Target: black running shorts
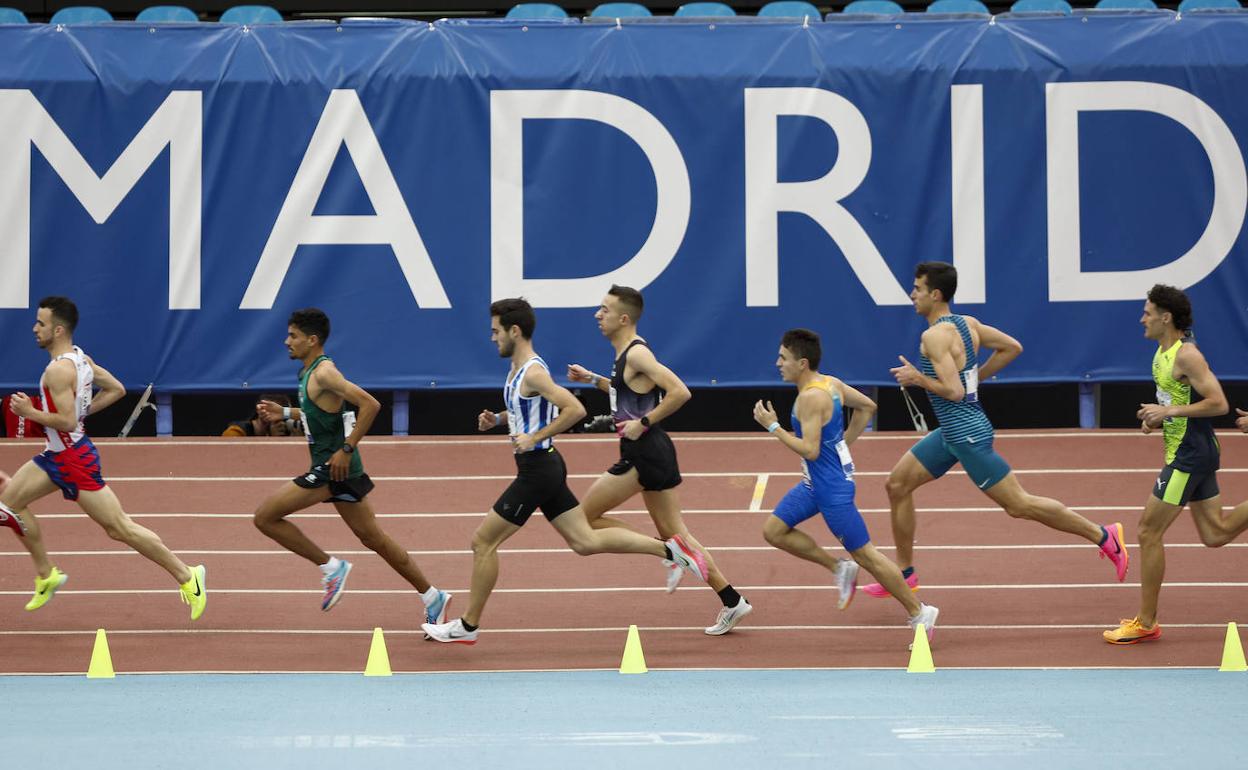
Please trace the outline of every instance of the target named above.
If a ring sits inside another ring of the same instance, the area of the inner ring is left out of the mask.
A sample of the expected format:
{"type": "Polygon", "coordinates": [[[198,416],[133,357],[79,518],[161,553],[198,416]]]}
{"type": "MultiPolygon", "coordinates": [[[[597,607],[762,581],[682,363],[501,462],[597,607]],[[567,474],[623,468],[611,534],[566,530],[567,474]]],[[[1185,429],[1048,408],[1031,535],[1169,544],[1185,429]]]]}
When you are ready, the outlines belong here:
{"type": "Polygon", "coordinates": [[[332,481],[329,470],[328,465],[317,465],[301,476],[295,477],[292,481],[298,486],[305,489],[315,489],[328,486],[331,497],[324,502],[332,503],[336,502],[357,503],[363,500],[373,489],[374,485],[367,473],[338,482],[332,481]]]}
{"type": "Polygon", "coordinates": [[[682,481],[678,465],[674,446],[669,436],[662,429],[652,428],[635,441],[621,439],[620,446],[621,459],[607,471],[613,475],[623,475],[636,467],[640,484],[645,491],[661,491],[677,487],[682,481]]]}
{"type": "Polygon", "coordinates": [[[567,471],[565,463],[561,455],[553,447],[547,450],[537,450],[516,455],[517,476],[493,506],[493,511],[512,524],[522,526],[539,507],[548,520],[553,520],[561,514],[577,506],[579,502],[566,484],[567,471]]]}

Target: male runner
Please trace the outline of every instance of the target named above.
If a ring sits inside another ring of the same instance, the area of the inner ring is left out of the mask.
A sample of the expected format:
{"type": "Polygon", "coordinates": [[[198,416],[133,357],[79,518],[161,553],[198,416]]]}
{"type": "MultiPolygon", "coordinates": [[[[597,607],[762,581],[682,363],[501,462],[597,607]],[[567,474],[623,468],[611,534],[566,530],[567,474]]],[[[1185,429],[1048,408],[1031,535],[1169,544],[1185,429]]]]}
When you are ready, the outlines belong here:
{"type": "MultiPolygon", "coordinates": [[[[917,386],[926,390],[940,425],[911,448],[894,467],[886,484],[898,563],[912,589],[919,587],[912,560],[915,529],[914,490],[946,473],[960,462],[973,483],[1012,517],[1034,520],[1051,528],[1077,535],[1098,546],[1101,556],[1114,564],[1118,581],[1124,581],[1129,563],[1120,522],[1100,527],[1055,500],[1026,493],[1005,460],[993,448],[994,430],[978,399],[979,380],[993,376],[1022,352],[1022,344],[1008,335],[969,316],[954,314],[949,308],[957,287],[957,269],[945,262],[925,262],[917,265],[911,298],[917,313],[925,317],[930,325],[921,338],[921,372],[900,355],[901,366],[889,370],[902,387],[917,386]],[[981,368],[977,363],[981,345],[994,351],[981,368]]],[[[883,597],[888,592],[877,583],[862,587],[870,596],[883,597]]]]}
{"type": "Polygon", "coordinates": [[[35,409],[26,393],[14,393],[9,404],[13,413],[44,428],[47,449],[22,466],[0,492],[0,522],[15,530],[36,564],[35,594],[24,608],[33,612],[48,602],[69,577],[50,562],[38,521],[28,507],[31,503],[59,489],[65,499],[73,501],[113,539],[124,543],[167,571],[179,583],[182,600],[191,606],[191,620],[199,619],[207,603],[205,566],[189,567],[168,549],[155,533],[135,523],[125,512],[114,493],[103,480],[99,455],[83,426],[85,418],[116,402],[126,394],[122,384],[72,342],[79,315],[76,305],[67,297],[51,296],[40,300],[33,330],[37,344],[49,353],[51,361],[42,374],[40,386],[43,409],[35,409]],[[101,389],[93,398],[93,384],[101,389]]]}
{"type": "Polygon", "coordinates": [[[917,601],[897,566],[881,554],[872,543],[864,521],[855,504],[854,466],[849,447],[865,429],[877,405],[868,397],[834,377],[820,373],[821,343],[819,335],[807,329],[792,329],[783,335],[776,364],[784,381],[795,383],[799,393],[791,415],[792,434],[782,428],[771,403],[756,402],[753,418],[802,459],[803,478],[785,496],[764,525],[763,536],[772,546],[827,568],[836,578],[839,591],[838,609],[846,609],[854,595],[860,565],[876,577],[905,608],[912,628],[922,623],[930,640],[940,610],[917,601]],[[835,559],[809,536],[795,527],[820,512],[826,524],[854,559],[835,559]],[[854,410],[847,430],[844,425],[844,406],[854,410]]]}
{"type": "MultiPolygon", "coordinates": [[[[1191,335],[1192,311],[1190,300],[1183,291],[1172,286],[1156,285],[1149,291],[1141,320],[1146,338],[1159,343],[1151,365],[1158,403],[1142,404],[1137,414],[1144,434],[1162,428],[1166,463],[1154,484],[1141,517],[1138,536],[1142,563],[1140,612],[1134,618],[1121,620],[1120,627],[1102,632],[1109,643],[1124,645],[1158,639],[1162,633],[1156,615],[1165,570],[1164,535],[1186,505],[1190,509],[1203,545],[1216,548],[1232,541],[1248,527],[1248,502],[1242,503],[1224,517],[1216,476],[1220,461],[1220,448],[1209,419],[1228,413],[1229,406],[1220,384],[1191,335]]],[[[1248,421],[1241,417],[1237,425],[1243,431],[1248,425],[1248,421]]]]}
{"type": "Polygon", "coordinates": [[[331,502],[340,516],[364,546],[377,553],[421,594],[427,621],[441,622],[452,595],[431,585],[406,550],[380,528],[370,502],[365,498],[375,486],[363,469],[358,446],[380,409],[377,400],[357,385],[347,380],[323,350],[330,333],[330,320],[320,309],[310,308],[295,311],[289,318],[286,344],[290,357],[303,363],[298,391],[299,407],[283,407],[271,401],[261,401],[256,408],[266,413],[269,421],[292,418],[301,421],[308,440],[312,463],[311,470],[287,483],[262,503],[253,516],[256,527],[283,547],[320,566],[324,591],[322,610],[329,611],[339,600],[353,564],[327,554],[285,517],[318,503],[331,502]],[[344,401],[359,407],[359,417],[348,434],[344,426],[344,401]]]}
{"type": "Polygon", "coordinates": [[[496,301],[490,306],[492,338],[501,357],[510,358],[511,366],[503,390],[506,409],[499,414],[485,409],[478,417],[478,430],[487,431],[506,422],[515,454],[517,477],[498,500],[474,534],[472,544],[474,556],[472,583],[468,609],[461,618],[442,624],[427,623],[422,626],[429,637],[440,642],[476,644],[482,611],[498,578],[498,548],[516,534],[538,508],[577,555],[601,553],[642,553],[672,560],[705,579],[707,570],[702,555],[687,546],[677,534],[664,543],[625,529],[592,530],[567,483],[565,464],[552,439],[585,417],[585,409],[569,391],[555,384],[544,361],[535,353],[532,338],[537,320],[528,301],[518,298],[496,301]]]}
{"type": "MultiPolygon", "coordinates": [[[[659,423],[679,409],[692,395],[676,374],[660,363],[636,329],[644,307],[642,294],[633,288],[612,285],[595,315],[600,331],[611,343],[617,355],[610,378],[602,377],[577,364],[569,364],[567,376],[572,381],[591,384],[608,393],[620,440],[621,459],[593,483],[582,505],[592,528],[628,528],[624,522],[602,515],[640,492],[661,538],[679,536],[705,555],[709,570],[708,584],[717,592],[723,605],[714,625],[705,629],[706,635],[724,635],[752,611],[752,606],[731,586],[702,545],[690,535],[684,523],[676,488],[681,481],[674,445],[659,423]]],[[[674,592],[683,574],[678,564],[667,563],[667,592],[674,592]]]]}

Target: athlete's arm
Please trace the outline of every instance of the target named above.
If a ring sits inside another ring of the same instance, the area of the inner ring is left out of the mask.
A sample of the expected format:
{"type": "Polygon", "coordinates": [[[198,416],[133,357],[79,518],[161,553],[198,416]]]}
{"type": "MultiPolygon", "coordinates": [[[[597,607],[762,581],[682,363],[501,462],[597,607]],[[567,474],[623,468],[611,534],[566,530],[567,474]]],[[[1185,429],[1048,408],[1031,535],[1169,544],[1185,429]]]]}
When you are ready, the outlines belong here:
{"type": "Polygon", "coordinates": [[[88,414],[94,414],[113,404],[125,396],[126,390],[123,384],[106,369],[88,358],[88,362],[92,365],[94,384],[99,387],[99,391],[93,396],[88,414]]]}
{"type": "Polygon", "coordinates": [[[547,370],[537,366],[531,366],[524,378],[524,390],[532,389],[532,393],[520,395],[540,395],[559,409],[559,416],[548,425],[532,434],[523,434],[512,439],[518,451],[529,451],[538,443],[565,431],[584,418],[586,412],[584,407],[571,392],[555,383],[547,370]]]}
{"type": "Polygon", "coordinates": [[[781,427],[770,430],[770,426],[779,422],[771,402],[757,401],[754,407],[754,418],[762,426],[769,429],[785,446],[808,461],[815,461],[820,455],[822,429],[831,417],[831,400],[825,397],[816,390],[810,389],[799,394],[797,401],[797,408],[803,434],[801,438],[781,427]]]}
{"type": "MultiPolygon", "coordinates": [[[[853,409],[853,415],[845,429],[844,438],[846,445],[851,444],[863,433],[877,409],[876,403],[864,394],[852,387],[833,377],[833,383],[840,389],[842,404],[846,407],[853,409]]],[[[805,432],[805,424],[802,428],[805,432]]]]}
{"type": "Polygon", "coordinates": [[[1159,404],[1142,404],[1137,416],[1146,424],[1156,424],[1162,419],[1170,417],[1216,417],[1229,413],[1229,404],[1220,384],[1203,355],[1193,344],[1182,345],[1176,356],[1173,372],[1176,378],[1183,376],[1194,390],[1201,394],[1201,400],[1187,405],[1163,406],[1159,404]]]}
{"type": "Polygon", "coordinates": [[[1248,433],[1248,412],[1236,407],[1236,411],[1239,416],[1235,422],[1236,427],[1245,433],[1248,433]]]}
{"type": "Polygon", "coordinates": [[[604,392],[609,392],[610,384],[610,380],[589,370],[578,364],[569,364],[567,374],[569,380],[575,382],[591,384],[597,389],[604,392]]]}
{"type": "Polygon", "coordinates": [[[260,400],[256,406],[257,412],[262,414],[271,422],[287,419],[284,415],[284,410],[289,408],[289,419],[300,420],[302,416],[300,407],[286,407],[273,401],[265,400],[260,400]]]}
{"type": "MultiPolygon", "coordinates": [[[[953,334],[938,327],[930,328],[923,333],[921,343],[938,377],[934,379],[925,375],[902,356],[898,357],[903,365],[889,370],[901,386],[917,386],[951,401],[961,401],[965,396],[965,390],[961,380],[953,353],[953,341],[956,330],[950,325],[944,324],[953,334]]],[[[967,351],[967,355],[973,355],[973,351],[967,351]]]]}
{"type": "Polygon", "coordinates": [[[980,366],[979,373],[981,381],[987,380],[1013,361],[1023,352],[1023,347],[1019,341],[998,329],[983,323],[969,316],[963,316],[967,321],[977,329],[981,348],[987,348],[993,351],[992,355],[980,366]]]}
{"type": "Polygon", "coordinates": [[[665,392],[665,396],[655,408],[645,415],[651,424],[657,423],[674,413],[691,399],[691,392],[676,374],[659,362],[650,349],[644,346],[636,346],[630,352],[627,365],[635,372],[646,376],[665,392]]]}
{"type": "Polygon", "coordinates": [[[28,395],[20,392],[12,395],[10,402],[10,409],[19,416],[57,431],[69,433],[77,429],[78,425],[74,408],[74,387],[77,381],[75,365],[68,358],[52,363],[44,372],[44,384],[53,402],[46,412],[35,408],[28,395]]]}
{"type": "Polygon", "coordinates": [[[482,432],[488,431],[502,424],[508,420],[509,416],[506,410],[496,413],[489,410],[483,410],[478,417],[478,430],[482,432]]]}
{"type": "MultiPolygon", "coordinates": [[[[331,393],[358,407],[357,421],[353,431],[344,441],[352,447],[357,447],[363,436],[367,434],[380,408],[379,402],[368,392],[346,379],[331,361],[325,361],[316,368],[311,379],[315,381],[322,391],[331,393]]],[[[331,479],[335,481],[341,481],[347,478],[350,470],[350,455],[339,448],[331,457],[329,463],[331,479]]]]}

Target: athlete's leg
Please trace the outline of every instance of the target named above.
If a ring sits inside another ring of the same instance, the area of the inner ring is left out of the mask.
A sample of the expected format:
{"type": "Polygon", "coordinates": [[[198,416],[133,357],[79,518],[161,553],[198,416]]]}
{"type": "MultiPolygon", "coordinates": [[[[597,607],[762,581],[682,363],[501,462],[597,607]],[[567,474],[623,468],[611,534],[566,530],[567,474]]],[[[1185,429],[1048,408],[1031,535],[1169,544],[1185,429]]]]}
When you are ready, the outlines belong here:
{"type": "Polygon", "coordinates": [[[191,581],[193,576],[187,565],[172,552],[154,532],[136,523],[126,514],[111,487],[105,486],[101,490],[79,491],[78,504],[85,513],[104,529],[110,538],[122,542],[163,568],[181,585],[191,581]]]}
{"type": "Polygon", "coordinates": [[[774,514],[767,518],[763,530],[764,538],[770,545],[800,558],[820,565],[832,572],[836,572],[838,560],[829,553],[807,534],[799,529],[793,527],[774,514]]]}
{"type": "Polygon", "coordinates": [[[263,533],[288,550],[318,565],[325,565],[331,557],[305,535],[297,526],[285,519],[288,515],[316,504],[326,502],[330,497],[328,486],[306,489],[288,481],[257,508],[253,518],[254,525],[263,533]]]}
{"type": "Polygon", "coordinates": [[[365,499],[355,503],[333,502],[334,507],[347,525],[365,547],[380,555],[386,563],[422,594],[428,591],[431,585],[408,552],[379,527],[370,502],[365,499]]]}
{"type": "Polygon", "coordinates": [[[890,518],[896,552],[896,563],[902,569],[913,567],[913,547],[916,530],[915,508],[913,494],[919,487],[936,479],[924,466],[911,451],[907,451],[897,463],[890,473],[886,485],[890,506],[890,518]]]}
{"type": "Polygon", "coordinates": [[[18,538],[31,555],[38,575],[45,579],[50,576],[53,565],[49,559],[44,545],[38,520],[28,508],[31,503],[59,489],[41,468],[32,461],[28,461],[17,471],[6,486],[0,500],[11,512],[19,517],[24,526],[26,536],[18,538]]]}
{"type": "Polygon", "coordinates": [[[659,491],[643,491],[642,495],[647,509],[657,529],[661,539],[666,540],[678,535],[685,539],[692,547],[702,552],[708,568],[708,583],[717,593],[730,585],[715,563],[709,550],[691,535],[683,520],[679,498],[676,488],[659,491]]]}
{"type": "Polygon", "coordinates": [[[1220,494],[1207,499],[1188,503],[1202,543],[1209,547],[1220,547],[1233,541],[1248,528],[1248,502],[1243,502],[1228,512],[1223,509],[1220,494]]]}
{"type": "Polygon", "coordinates": [[[1140,521],[1138,533],[1141,567],[1141,600],[1138,618],[1143,625],[1151,627],[1155,624],[1160,591],[1164,578],[1165,569],[1164,534],[1181,512],[1182,506],[1170,504],[1150,494],[1140,521]]]}
{"type": "Polygon", "coordinates": [[[565,540],[574,552],[580,555],[590,555],[600,553],[628,553],[645,554],[665,558],[667,554],[666,548],[660,541],[625,528],[615,527],[596,530],[590,527],[580,505],[556,516],[550,523],[565,540]]]}
{"type": "Polygon", "coordinates": [[[869,543],[849,553],[851,557],[864,569],[868,572],[895,598],[901,603],[910,617],[918,615],[920,608],[920,603],[906,582],[899,567],[876,549],[874,545],[869,543]]]}
{"type": "Polygon", "coordinates": [[[621,505],[642,490],[636,469],[632,468],[620,476],[605,472],[593,483],[581,503],[581,507],[590,526],[597,530],[611,527],[631,529],[636,529],[618,519],[604,516],[606,512],[621,505]]]}
{"type": "Polygon", "coordinates": [[[1002,480],[982,491],[1012,517],[1033,520],[1053,529],[1077,535],[1099,546],[1104,536],[1102,527],[1092,522],[1053,499],[1031,495],[1022,488],[1014,473],[1010,472],[1002,480]]]}
{"type": "Polygon", "coordinates": [[[520,526],[507,521],[494,511],[490,511],[474,533],[472,540],[473,566],[470,595],[467,609],[462,616],[463,620],[474,626],[479,626],[483,610],[496,583],[498,574],[498,550],[500,545],[520,530],[520,526]]]}

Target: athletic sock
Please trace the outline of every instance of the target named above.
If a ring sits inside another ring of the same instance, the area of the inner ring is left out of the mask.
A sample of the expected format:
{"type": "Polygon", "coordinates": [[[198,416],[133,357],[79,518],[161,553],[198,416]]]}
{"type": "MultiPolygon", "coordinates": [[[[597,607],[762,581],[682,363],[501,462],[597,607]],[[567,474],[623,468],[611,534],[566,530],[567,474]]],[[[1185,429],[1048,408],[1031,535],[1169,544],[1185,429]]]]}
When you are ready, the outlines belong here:
{"type": "Polygon", "coordinates": [[[460,620],[461,624],[467,632],[473,632],[478,630],[478,626],[469,623],[461,618],[460,620]]]}
{"type": "Polygon", "coordinates": [[[427,608],[433,604],[437,599],[440,593],[438,589],[431,584],[429,589],[421,595],[422,601],[427,608]]]}
{"type": "Polygon", "coordinates": [[[902,570],[903,579],[907,579],[914,574],[915,568],[912,566],[906,568],[902,570]]]}
{"type": "Polygon", "coordinates": [[[339,559],[331,556],[328,562],[320,566],[321,571],[326,575],[332,574],[336,570],[338,569],[341,563],[339,559]]]}
{"type": "Polygon", "coordinates": [[[1100,546],[1103,548],[1109,537],[1109,533],[1106,527],[1101,526],[1102,537],[1098,544],[1100,546]]]}
{"type": "Polygon", "coordinates": [[[725,607],[733,608],[742,600],[741,596],[730,584],[717,592],[718,596],[725,607]]]}

